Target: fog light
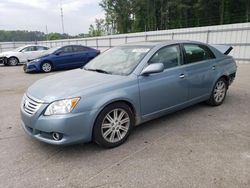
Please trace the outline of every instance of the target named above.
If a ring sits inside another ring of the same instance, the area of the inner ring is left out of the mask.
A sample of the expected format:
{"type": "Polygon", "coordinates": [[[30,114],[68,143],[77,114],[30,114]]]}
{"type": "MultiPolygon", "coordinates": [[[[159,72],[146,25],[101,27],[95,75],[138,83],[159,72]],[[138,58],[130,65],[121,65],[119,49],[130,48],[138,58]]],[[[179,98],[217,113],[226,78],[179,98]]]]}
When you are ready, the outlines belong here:
{"type": "Polygon", "coordinates": [[[62,139],[62,134],[54,132],[53,134],[52,132],[52,136],[54,140],[58,141],[62,139]]]}

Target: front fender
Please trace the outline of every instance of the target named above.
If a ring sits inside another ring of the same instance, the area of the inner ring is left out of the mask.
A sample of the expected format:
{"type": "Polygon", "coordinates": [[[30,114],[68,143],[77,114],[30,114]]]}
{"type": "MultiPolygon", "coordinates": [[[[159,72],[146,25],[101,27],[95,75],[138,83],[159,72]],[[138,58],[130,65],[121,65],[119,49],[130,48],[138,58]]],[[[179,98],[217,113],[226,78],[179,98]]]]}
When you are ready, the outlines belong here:
{"type": "Polygon", "coordinates": [[[8,58],[12,57],[16,57],[19,61],[20,62],[27,62],[28,60],[25,55],[17,53],[12,53],[4,55],[8,58]]]}
{"type": "Polygon", "coordinates": [[[96,118],[101,111],[108,105],[115,102],[122,101],[129,103],[132,106],[135,113],[136,122],[140,122],[140,104],[139,91],[138,84],[136,79],[132,79],[130,82],[122,83],[118,85],[112,86],[111,87],[99,90],[94,90],[86,95],[81,97],[81,99],[75,110],[76,112],[91,111],[96,111],[97,113],[95,117],[96,118]],[[113,90],[114,87],[118,89],[113,90]]]}

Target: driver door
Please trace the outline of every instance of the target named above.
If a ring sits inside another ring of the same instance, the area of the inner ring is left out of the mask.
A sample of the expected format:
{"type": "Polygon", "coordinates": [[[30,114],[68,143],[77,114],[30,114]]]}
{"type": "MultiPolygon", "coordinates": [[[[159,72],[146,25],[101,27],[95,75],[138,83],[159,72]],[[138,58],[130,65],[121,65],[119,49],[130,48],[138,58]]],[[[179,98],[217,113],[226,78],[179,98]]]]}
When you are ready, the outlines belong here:
{"type": "Polygon", "coordinates": [[[181,66],[183,63],[183,58],[180,46],[178,45],[170,45],[162,48],[152,56],[148,63],[148,64],[157,63],[163,63],[164,67],[164,71],[160,73],[152,74],[148,76],[139,76],[140,101],[141,107],[141,111],[143,118],[154,116],[159,113],[163,112],[163,113],[186,102],[188,99],[188,92],[187,81],[185,77],[185,69],[181,66]]]}
{"type": "Polygon", "coordinates": [[[55,56],[53,60],[54,64],[55,64],[56,68],[65,69],[73,67],[74,63],[74,59],[73,58],[74,54],[72,46],[65,46],[60,49],[61,53],[55,56]]]}

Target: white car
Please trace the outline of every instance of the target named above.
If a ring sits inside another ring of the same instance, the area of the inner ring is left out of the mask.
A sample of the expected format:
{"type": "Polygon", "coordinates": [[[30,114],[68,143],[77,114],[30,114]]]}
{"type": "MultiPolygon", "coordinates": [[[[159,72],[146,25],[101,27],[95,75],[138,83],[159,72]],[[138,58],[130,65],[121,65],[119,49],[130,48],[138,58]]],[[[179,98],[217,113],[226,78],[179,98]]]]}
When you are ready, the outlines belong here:
{"type": "Polygon", "coordinates": [[[27,45],[14,49],[13,51],[9,51],[0,53],[0,64],[2,63],[5,65],[9,65],[14,66],[20,63],[25,63],[29,61],[37,58],[43,55],[44,51],[48,50],[49,48],[44,46],[36,45],[27,45]]]}

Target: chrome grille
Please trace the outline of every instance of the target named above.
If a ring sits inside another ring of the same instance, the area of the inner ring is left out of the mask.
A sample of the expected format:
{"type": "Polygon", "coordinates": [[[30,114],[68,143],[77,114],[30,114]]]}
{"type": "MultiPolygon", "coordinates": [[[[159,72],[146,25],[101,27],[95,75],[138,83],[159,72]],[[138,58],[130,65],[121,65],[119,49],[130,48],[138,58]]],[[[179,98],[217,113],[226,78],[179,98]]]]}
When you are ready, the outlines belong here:
{"type": "Polygon", "coordinates": [[[42,105],[42,102],[38,101],[34,99],[29,98],[26,94],[23,99],[23,109],[27,114],[32,115],[36,113],[42,105]]]}

